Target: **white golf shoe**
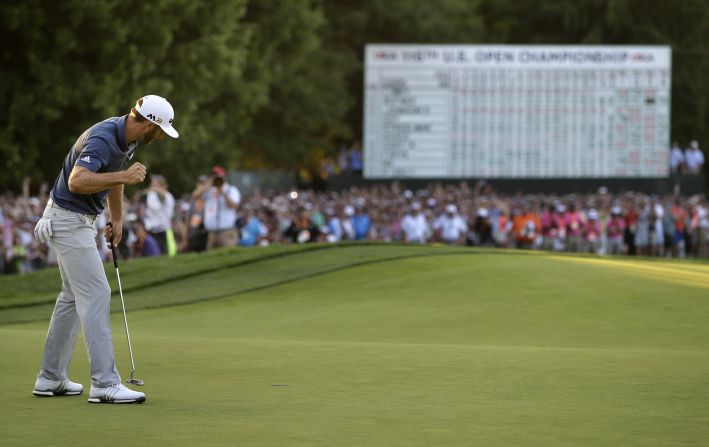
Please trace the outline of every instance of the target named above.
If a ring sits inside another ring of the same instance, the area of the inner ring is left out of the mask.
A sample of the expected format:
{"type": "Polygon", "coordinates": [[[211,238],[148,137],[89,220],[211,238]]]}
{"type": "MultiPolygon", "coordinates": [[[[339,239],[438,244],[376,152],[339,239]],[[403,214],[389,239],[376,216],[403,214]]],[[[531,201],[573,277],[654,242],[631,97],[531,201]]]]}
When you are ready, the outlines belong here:
{"type": "Polygon", "coordinates": [[[118,404],[141,403],[145,402],[146,398],[144,393],[131,390],[122,384],[118,383],[105,388],[96,387],[92,385],[90,391],[88,402],[93,403],[107,403],[118,404]]]}
{"type": "Polygon", "coordinates": [[[52,380],[39,376],[36,381],[33,393],[36,396],[42,397],[61,396],[67,396],[80,395],[83,391],[83,387],[81,384],[75,383],[67,379],[61,380],[52,380]]]}

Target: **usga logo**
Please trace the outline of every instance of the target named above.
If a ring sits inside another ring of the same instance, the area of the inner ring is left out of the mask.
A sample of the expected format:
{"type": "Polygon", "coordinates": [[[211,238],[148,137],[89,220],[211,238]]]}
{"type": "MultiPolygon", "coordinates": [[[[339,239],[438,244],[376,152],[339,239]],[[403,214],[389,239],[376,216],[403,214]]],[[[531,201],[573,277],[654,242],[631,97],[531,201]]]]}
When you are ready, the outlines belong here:
{"type": "Polygon", "coordinates": [[[374,58],[377,60],[394,60],[397,58],[397,54],[395,52],[391,51],[385,51],[381,50],[383,51],[378,51],[374,54],[374,58]]]}

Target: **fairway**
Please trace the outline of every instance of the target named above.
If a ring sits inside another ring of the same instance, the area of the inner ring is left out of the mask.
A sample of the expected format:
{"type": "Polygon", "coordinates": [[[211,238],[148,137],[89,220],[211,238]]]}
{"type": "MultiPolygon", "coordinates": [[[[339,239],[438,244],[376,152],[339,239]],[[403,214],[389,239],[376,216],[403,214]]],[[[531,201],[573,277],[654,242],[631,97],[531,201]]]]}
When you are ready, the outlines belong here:
{"type": "MultiPolygon", "coordinates": [[[[340,446],[478,445],[488,446],[706,446],[709,433],[709,265],[704,263],[632,260],[443,247],[384,246],[363,244],[222,251],[205,255],[127,262],[121,270],[138,375],[146,383],[147,404],[127,406],[89,405],[83,396],[42,399],[30,395],[59,279],[55,269],[23,277],[0,278],[0,397],[0,445],[15,446],[340,446]]],[[[112,321],[119,370],[125,379],[130,371],[121,313],[114,313],[112,321]]],[[[72,379],[89,386],[86,354],[80,339],[70,368],[72,379]]]]}

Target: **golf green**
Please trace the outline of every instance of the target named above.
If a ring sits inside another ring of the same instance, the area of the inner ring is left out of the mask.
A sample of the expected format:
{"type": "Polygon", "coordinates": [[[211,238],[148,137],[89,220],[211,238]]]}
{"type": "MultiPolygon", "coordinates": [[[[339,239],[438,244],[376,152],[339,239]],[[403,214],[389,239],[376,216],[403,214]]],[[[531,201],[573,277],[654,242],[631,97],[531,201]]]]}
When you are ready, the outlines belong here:
{"type": "MultiPolygon", "coordinates": [[[[47,284],[21,289],[19,277],[0,279],[0,389],[0,446],[288,446],[441,445],[520,446],[706,446],[709,431],[709,264],[570,256],[537,253],[484,251],[452,248],[366,245],[220,252],[200,256],[126,262],[120,269],[130,310],[128,316],[139,378],[144,379],[145,405],[90,405],[86,397],[36,398],[31,395],[51,311],[47,298],[58,285],[56,270],[23,277],[24,282],[42,277],[47,284]]],[[[119,371],[126,377],[130,369],[121,313],[112,316],[119,371]]],[[[80,339],[70,370],[72,379],[89,386],[86,354],[80,339]]]]}

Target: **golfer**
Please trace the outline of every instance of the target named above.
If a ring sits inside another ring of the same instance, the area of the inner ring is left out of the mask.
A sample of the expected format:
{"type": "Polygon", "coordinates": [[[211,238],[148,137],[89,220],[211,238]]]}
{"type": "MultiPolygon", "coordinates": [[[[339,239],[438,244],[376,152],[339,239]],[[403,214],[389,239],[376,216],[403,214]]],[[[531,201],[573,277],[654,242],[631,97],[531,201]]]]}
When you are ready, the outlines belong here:
{"type": "Polygon", "coordinates": [[[88,401],[92,403],[141,403],[146,399],[143,393],[133,391],[122,385],[116,366],[110,323],[110,289],[96,245],[94,222],[97,216],[102,213],[107,199],[112,225],[106,228],[105,237],[117,246],[122,236],[122,203],[124,186],[143,182],[147,169],[138,162],[125,169],[139,143],[150,144],[165,133],[174,138],[179,134],[172,126],[175,111],[166,99],[152,94],[139,99],[127,116],[109,118],[91,127],[80,136],[65,158],[63,166],[54,184],[48,204],[34,230],[35,238],[43,243],[49,242],[56,252],[62,281],[62,289],[58,296],[49,327],[40,371],[32,394],[41,396],[81,395],[84,387],[67,379],[67,372],[80,324],[83,329],[86,347],[90,362],[91,386],[88,401]]]}

